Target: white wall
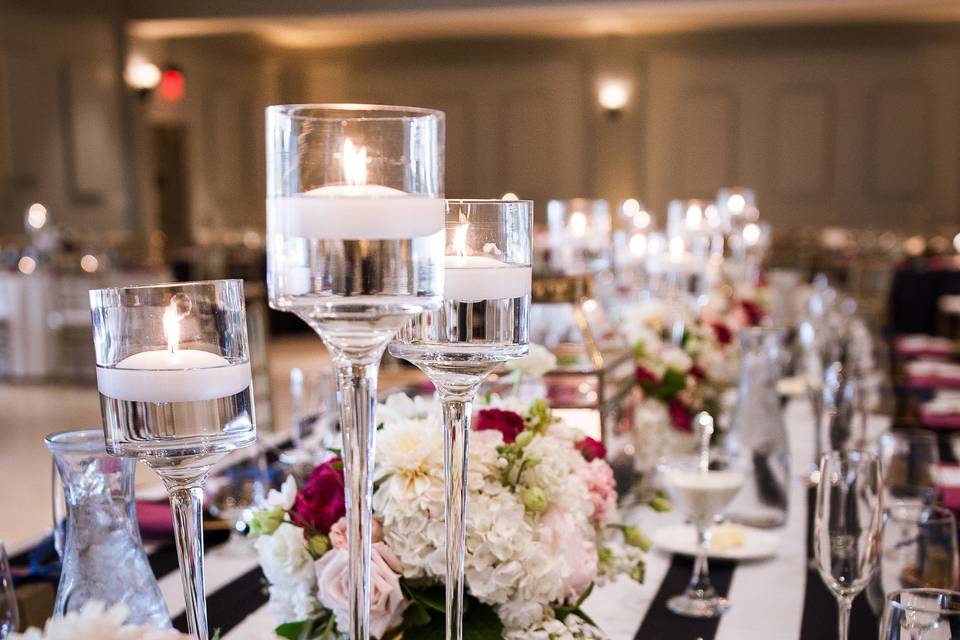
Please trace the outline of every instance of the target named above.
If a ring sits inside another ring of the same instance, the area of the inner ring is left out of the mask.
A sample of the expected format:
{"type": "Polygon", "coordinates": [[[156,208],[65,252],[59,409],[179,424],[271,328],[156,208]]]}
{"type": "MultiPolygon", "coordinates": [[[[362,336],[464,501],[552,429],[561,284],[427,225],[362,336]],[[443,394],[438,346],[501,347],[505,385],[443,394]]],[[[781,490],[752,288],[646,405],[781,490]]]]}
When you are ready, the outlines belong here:
{"type": "Polygon", "coordinates": [[[39,201],[46,205],[55,223],[82,229],[94,229],[99,233],[122,233],[131,228],[123,169],[120,118],[120,85],[115,73],[115,38],[110,17],[53,18],[5,12],[0,20],[0,234],[15,234],[23,231],[23,215],[31,202],[39,201]]]}

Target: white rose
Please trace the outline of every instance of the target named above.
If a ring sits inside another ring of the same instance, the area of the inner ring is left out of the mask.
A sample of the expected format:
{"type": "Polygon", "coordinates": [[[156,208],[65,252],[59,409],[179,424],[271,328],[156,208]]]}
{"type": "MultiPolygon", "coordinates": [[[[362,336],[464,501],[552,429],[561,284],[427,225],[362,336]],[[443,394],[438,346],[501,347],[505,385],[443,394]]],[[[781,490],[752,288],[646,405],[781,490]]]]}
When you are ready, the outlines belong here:
{"type": "MultiPolygon", "coordinates": [[[[371,554],[370,633],[374,638],[381,638],[386,631],[399,625],[402,620],[402,614],[408,604],[403,595],[400,585],[398,571],[400,569],[399,562],[387,546],[381,542],[373,545],[371,554]]],[[[318,585],[318,598],[323,606],[334,612],[337,618],[338,626],[341,630],[349,628],[349,605],[350,601],[349,578],[349,553],[335,548],[316,561],[315,568],[318,585]]]]}
{"type": "Polygon", "coordinates": [[[663,351],[662,360],[668,369],[674,370],[680,373],[686,373],[692,367],[693,363],[692,359],[688,353],[679,347],[672,347],[663,351]]]}
{"type": "Polygon", "coordinates": [[[280,491],[271,489],[266,499],[266,504],[264,509],[268,510],[279,507],[286,511],[292,509],[295,503],[298,490],[296,479],[292,476],[288,476],[281,487],[280,491]]]}
{"type": "Polygon", "coordinates": [[[268,581],[272,584],[289,584],[309,580],[311,575],[311,563],[312,559],[307,549],[302,529],[289,523],[282,523],[272,535],[257,538],[255,545],[263,571],[268,581]]]}
{"type": "Polygon", "coordinates": [[[530,343],[527,356],[508,363],[509,368],[519,371],[523,374],[535,375],[542,375],[556,368],[557,362],[557,358],[550,350],[543,346],[535,343],[530,343]]]}

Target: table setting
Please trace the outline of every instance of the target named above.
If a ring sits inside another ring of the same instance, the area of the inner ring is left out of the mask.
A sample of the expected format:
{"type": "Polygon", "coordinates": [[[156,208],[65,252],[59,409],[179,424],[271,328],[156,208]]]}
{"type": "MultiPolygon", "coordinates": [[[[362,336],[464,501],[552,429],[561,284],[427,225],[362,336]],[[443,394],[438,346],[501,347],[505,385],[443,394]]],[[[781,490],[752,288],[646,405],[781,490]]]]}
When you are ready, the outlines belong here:
{"type": "Polygon", "coordinates": [[[938,336],[877,336],[845,290],[822,276],[809,281],[767,276],[771,227],[761,220],[756,193],[745,187],[724,187],[714,200],[672,200],[661,231],[638,201],[622,204],[615,222],[606,200],[550,200],[548,244],[537,243],[533,200],[447,198],[444,189],[445,114],[417,106],[275,105],[266,109],[267,295],[271,308],[302,319],[330,359],[320,373],[301,363],[286,372],[293,408],[289,431],[258,433],[243,280],[233,279],[95,288],[88,293],[102,427],[51,434],[44,439],[55,466],[55,527],[45,544],[0,553],[0,637],[16,640],[248,640],[589,639],[945,639],[960,635],[960,565],[955,514],[960,479],[939,435],[960,427],[960,370],[953,341],[938,336]],[[920,410],[920,426],[891,414],[885,354],[892,348],[911,386],[936,390],[920,410]],[[58,584],[49,619],[21,633],[15,591],[39,579],[58,584]],[[416,384],[399,389],[378,387],[387,359],[418,375],[416,384]],[[138,459],[160,478],[163,491],[134,491],[138,459]]]}

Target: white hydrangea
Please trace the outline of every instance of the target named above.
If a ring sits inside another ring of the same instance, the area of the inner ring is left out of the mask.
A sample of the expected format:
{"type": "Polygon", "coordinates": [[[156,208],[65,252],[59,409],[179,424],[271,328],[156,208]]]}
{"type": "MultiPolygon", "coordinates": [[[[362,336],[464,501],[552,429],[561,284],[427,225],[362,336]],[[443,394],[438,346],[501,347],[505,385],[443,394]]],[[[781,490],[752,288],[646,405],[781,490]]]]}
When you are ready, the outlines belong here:
{"type": "Polygon", "coordinates": [[[570,615],[563,621],[553,618],[547,619],[533,628],[509,631],[504,634],[504,640],[571,640],[604,639],[608,637],[599,630],[574,615],[570,615]]]}
{"type": "Polygon", "coordinates": [[[538,344],[530,343],[527,356],[509,362],[508,367],[513,370],[518,371],[522,374],[533,375],[542,375],[556,368],[557,362],[557,357],[547,348],[538,344]]]}
{"type": "Polygon", "coordinates": [[[14,633],[9,636],[9,640],[190,640],[188,636],[171,629],[162,629],[146,626],[123,625],[129,614],[128,606],[121,603],[108,608],[101,602],[89,602],[78,611],[71,612],[62,617],[52,617],[46,623],[43,630],[31,628],[23,633],[14,633]]]}

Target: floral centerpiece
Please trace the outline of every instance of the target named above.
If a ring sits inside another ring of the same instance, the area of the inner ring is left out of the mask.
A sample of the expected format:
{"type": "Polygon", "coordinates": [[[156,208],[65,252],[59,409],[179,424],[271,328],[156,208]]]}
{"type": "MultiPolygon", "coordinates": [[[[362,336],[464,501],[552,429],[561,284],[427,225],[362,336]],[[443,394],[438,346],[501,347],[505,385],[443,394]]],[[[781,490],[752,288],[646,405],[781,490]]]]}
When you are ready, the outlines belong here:
{"type": "MultiPolygon", "coordinates": [[[[620,524],[613,473],[604,459],[604,446],[554,418],[543,400],[524,406],[496,401],[477,412],[469,452],[467,538],[465,565],[466,604],[463,635],[472,639],[567,639],[604,637],[580,607],[592,588],[621,575],[643,580],[643,553],[650,543],[637,528],[620,524]]],[[[442,417],[438,403],[394,394],[379,408],[374,505],[375,526],[372,556],[371,635],[376,638],[443,638],[444,602],[445,549],[442,417]]],[[[348,559],[341,459],[334,457],[315,468],[301,488],[289,477],[280,491],[271,492],[266,505],[250,522],[269,589],[269,605],[280,623],[276,634],[290,638],[329,638],[348,628],[348,559]]]]}
{"type": "Polygon", "coordinates": [[[648,466],[663,455],[683,450],[693,446],[693,417],[702,410],[719,420],[724,393],[735,385],[739,361],[733,326],[718,318],[709,322],[688,313],[683,319],[683,332],[679,340],[673,339],[675,311],[659,300],[651,300],[622,309],[620,328],[634,353],[636,383],[643,397],[637,406],[634,418],[638,442],[637,455],[642,466],[648,466]]]}

